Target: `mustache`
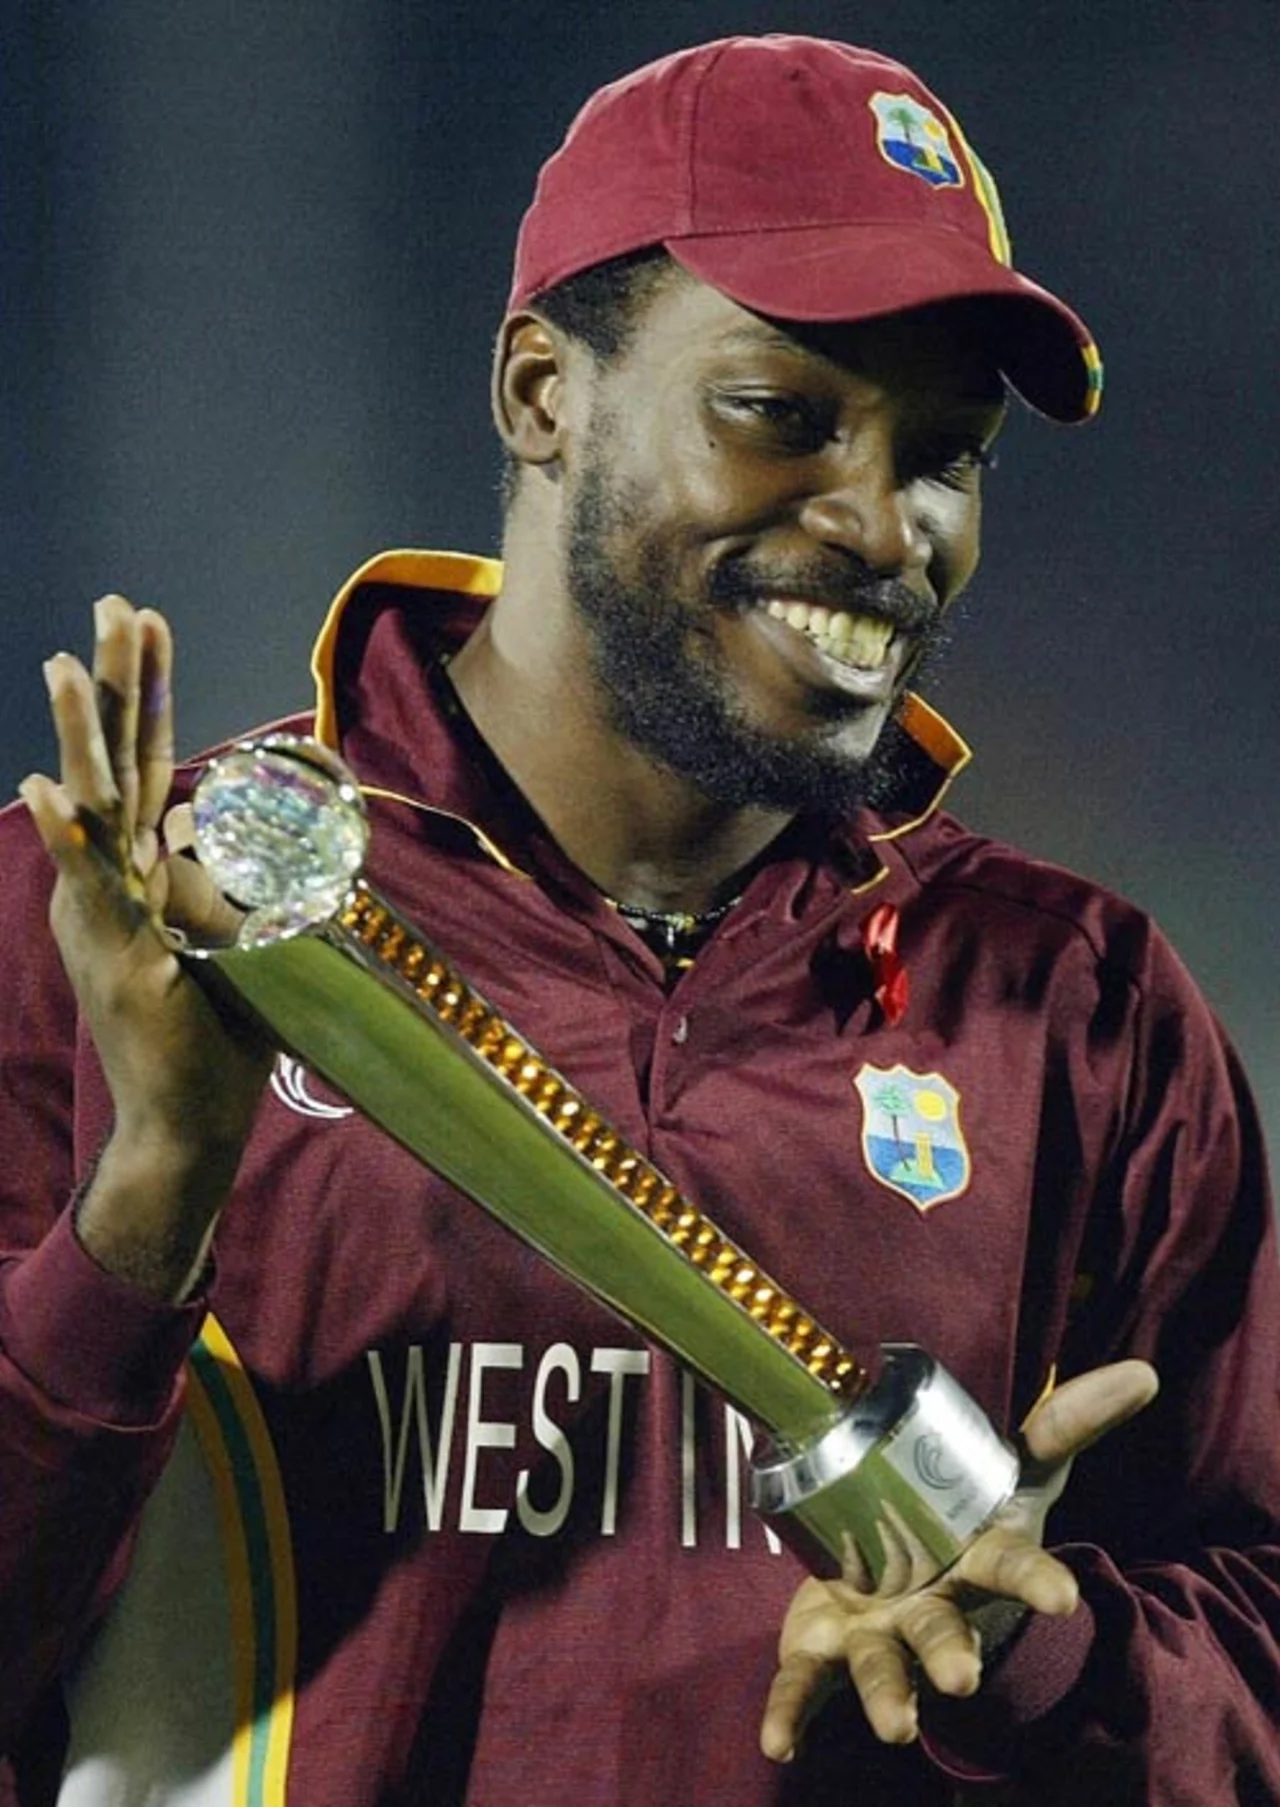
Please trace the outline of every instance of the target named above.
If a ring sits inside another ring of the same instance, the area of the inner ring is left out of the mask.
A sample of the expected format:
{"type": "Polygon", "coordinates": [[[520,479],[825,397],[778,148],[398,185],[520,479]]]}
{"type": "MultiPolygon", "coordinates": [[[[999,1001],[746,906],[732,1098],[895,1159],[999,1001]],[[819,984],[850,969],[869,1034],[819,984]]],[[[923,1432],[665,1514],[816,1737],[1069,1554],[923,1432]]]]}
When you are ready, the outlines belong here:
{"type": "Polygon", "coordinates": [[[792,599],[838,611],[875,616],[890,623],[899,634],[918,635],[932,631],[943,615],[937,601],[918,595],[901,580],[876,575],[868,566],[852,560],[837,565],[814,561],[766,571],[753,567],[740,556],[726,559],[712,569],[707,589],[712,603],[738,612],[776,598],[792,599]]]}

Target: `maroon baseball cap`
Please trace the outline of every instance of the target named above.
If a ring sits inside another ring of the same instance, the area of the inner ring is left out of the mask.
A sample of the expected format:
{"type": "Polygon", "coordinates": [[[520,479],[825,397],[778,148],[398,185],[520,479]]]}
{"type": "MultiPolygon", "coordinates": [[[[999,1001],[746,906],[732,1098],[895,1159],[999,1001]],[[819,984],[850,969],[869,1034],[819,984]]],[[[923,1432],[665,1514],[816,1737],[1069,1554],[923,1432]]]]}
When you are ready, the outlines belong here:
{"type": "Polygon", "coordinates": [[[1011,267],[1009,243],[995,186],[954,117],[909,69],[872,51],[812,37],[773,34],[716,41],[669,55],[601,89],[583,106],[560,149],[545,163],[519,232],[510,307],[515,310],[576,273],[625,253],[660,244],[685,269],[751,310],[784,320],[852,322],[951,299],[978,298],[990,305],[979,312],[999,370],[1026,403],[1055,420],[1078,422],[1096,411],[1101,393],[1101,361],[1086,326],[1064,303],[1011,267]]]}

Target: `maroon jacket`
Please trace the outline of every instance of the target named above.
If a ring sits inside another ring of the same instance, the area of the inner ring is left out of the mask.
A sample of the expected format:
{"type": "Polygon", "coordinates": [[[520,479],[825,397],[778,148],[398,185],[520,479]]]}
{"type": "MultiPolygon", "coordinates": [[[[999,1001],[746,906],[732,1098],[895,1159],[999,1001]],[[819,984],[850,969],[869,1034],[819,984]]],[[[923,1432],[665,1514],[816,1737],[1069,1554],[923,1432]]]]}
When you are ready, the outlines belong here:
{"type": "Polygon", "coordinates": [[[756,1728],[781,1618],[801,1571],[744,1506],[747,1426],[292,1064],[281,1061],[219,1236],[208,1307],[159,1308],[96,1269],[75,1243],[65,1206],[109,1130],[105,1089],[44,927],[49,871],[21,810],[0,819],[9,909],[0,1064],[0,1749],[12,1753],[0,1803],[55,1800],[66,1755],[69,1801],[109,1801],[113,1773],[160,1801],[450,1807],[695,1807],[952,1802],[970,1779],[1009,1778],[996,1800],[1191,1803],[1280,1800],[1280,1412],[1276,1396],[1280,1290],[1258,1127],[1228,1047],[1186,974],[1149,920],[1095,886],[970,833],[931,804],[965,750],[931,711],[914,706],[900,817],[795,827],[673,991],[652,954],[561,857],[438,694],[426,667],[462,635],[498,575],[484,562],[398,553],[359,574],[321,637],[319,722],[371,790],[374,880],[654,1160],[850,1346],[914,1338],[941,1358],[1002,1426],[1017,1426],[1047,1381],[1128,1354],[1153,1360],[1164,1383],[1154,1407],[1078,1462],[1049,1534],[1082,1583],[1082,1606],[1070,1621],[1031,1620],[970,1703],[926,1703],[924,1747],[880,1748],[843,1690],[783,1770],[756,1755],[756,1728]],[[898,1022],[867,944],[867,917],[882,904],[895,909],[910,998],[898,1022]]]}

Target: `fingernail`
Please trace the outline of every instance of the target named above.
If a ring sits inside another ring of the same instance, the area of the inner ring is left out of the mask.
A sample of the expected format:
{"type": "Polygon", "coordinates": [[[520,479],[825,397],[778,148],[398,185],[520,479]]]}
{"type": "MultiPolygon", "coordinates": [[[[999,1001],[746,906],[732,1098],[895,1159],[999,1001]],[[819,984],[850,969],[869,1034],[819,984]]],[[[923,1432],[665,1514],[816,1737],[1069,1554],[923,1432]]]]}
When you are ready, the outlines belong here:
{"type": "Polygon", "coordinates": [[[93,605],[93,614],[96,638],[100,640],[105,638],[110,627],[109,606],[112,600],[111,596],[104,596],[97,599],[93,605]]]}
{"type": "Polygon", "coordinates": [[[56,669],[58,662],[67,656],[62,652],[58,652],[51,656],[48,660],[44,661],[41,668],[47,690],[52,695],[55,687],[56,669]]]}

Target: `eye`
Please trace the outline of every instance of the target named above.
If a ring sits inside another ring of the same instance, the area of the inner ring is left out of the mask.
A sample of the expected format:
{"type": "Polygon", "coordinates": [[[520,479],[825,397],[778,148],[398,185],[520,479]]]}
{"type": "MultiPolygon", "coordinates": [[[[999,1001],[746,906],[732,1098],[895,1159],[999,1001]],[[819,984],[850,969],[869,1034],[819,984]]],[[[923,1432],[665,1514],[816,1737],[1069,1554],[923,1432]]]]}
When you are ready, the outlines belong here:
{"type": "Polygon", "coordinates": [[[908,460],[908,477],[913,480],[934,481],[956,489],[972,487],[979,473],[997,468],[997,457],[995,449],[976,436],[941,439],[917,448],[908,460]]]}
{"type": "Polygon", "coordinates": [[[723,389],[712,392],[712,407],[720,417],[791,452],[806,453],[820,449],[833,435],[835,424],[833,411],[829,405],[793,392],[774,390],[723,389]]]}

